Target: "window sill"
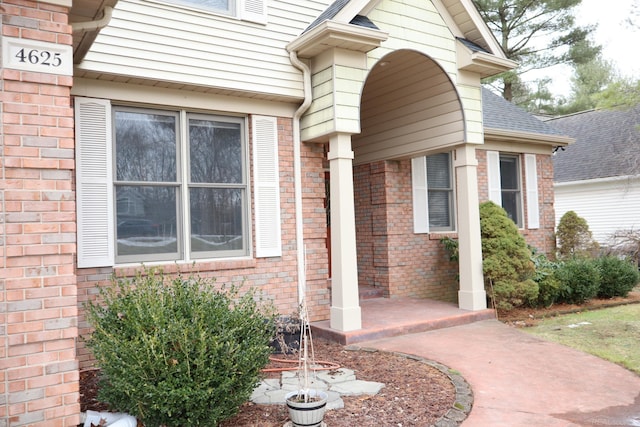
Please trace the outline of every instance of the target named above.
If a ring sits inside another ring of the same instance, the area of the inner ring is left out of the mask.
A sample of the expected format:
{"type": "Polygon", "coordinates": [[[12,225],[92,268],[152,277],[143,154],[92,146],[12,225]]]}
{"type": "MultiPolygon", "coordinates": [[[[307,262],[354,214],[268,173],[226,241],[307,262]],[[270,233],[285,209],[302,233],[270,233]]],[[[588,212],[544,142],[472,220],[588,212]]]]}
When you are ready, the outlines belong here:
{"type": "Polygon", "coordinates": [[[144,269],[157,268],[162,269],[163,272],[168,274],[201,272],[206,271],[220,271],[225,270],[248,269],[256,267],[256,258],[242,257],[244,258],[232,258],[183,261],[167,262],[145,263],[125,264],[114,266],[114,274],[119,277],[129,277],[137,274],[144,269]]]}

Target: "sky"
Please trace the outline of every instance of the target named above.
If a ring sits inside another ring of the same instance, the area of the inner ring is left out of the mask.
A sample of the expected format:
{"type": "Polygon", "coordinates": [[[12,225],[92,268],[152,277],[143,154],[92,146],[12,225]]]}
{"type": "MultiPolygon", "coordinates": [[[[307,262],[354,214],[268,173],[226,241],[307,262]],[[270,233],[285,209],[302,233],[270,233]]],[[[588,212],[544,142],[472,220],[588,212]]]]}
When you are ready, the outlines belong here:
{"type": "MultiPolygon", "coordinates": [[[[594,24],[599,24],[594,36],[594,42],[601,45],[603,49],[602,54],[604,59],[610,61],[622,76],[627,77],[640,78],[640,55],[637,51],[637,46],[640,42],[640,22],[636,21],[636,25],[634,28],[625,21],[630,17],[631,6],[634,0],[582,0],[581,4],[576,10],[576,22],[579,26],[594,24]]],[[[559,66],[546,69],[541,75],[552,76],[553,82],[550,86],[552,93],[567,96],[570,91],[570,78],[572,74],[572,68],[559,66]]]]}

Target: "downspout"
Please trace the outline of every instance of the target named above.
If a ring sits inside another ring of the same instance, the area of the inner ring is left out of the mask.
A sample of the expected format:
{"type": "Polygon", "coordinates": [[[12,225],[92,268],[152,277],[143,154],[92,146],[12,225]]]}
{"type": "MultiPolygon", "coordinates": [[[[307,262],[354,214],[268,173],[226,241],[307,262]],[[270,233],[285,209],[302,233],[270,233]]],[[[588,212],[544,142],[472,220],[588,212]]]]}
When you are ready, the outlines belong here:
{"type": "Polygon", "coordinates": [[[72,29],[73,33],[93,30],[100,30],[108,25],[112,17],[113,11],[112,7],[106,6],[103,11],[103,16],[101,19],[92,21],[76,22],[72,23],[72,29]]]}
{"type": "Polygon", "coordinates": [[[306,64],[299,60],[295,51],[290,51],[288,55],[293,66],[301,70],[303,74],[303,86],[304,100],[294,114],[293,119],[293,142],[294,164],[294,188],[295,210],[298,281],[298,295],[299,303],[302,303],[306,290],[306,267],[303,226],[302,185],[301,162],[301,148],[300,121],[303,114],[307,111],[310,106],[312,101],[311,78],[311,72],[309,68],[306,64]]]}

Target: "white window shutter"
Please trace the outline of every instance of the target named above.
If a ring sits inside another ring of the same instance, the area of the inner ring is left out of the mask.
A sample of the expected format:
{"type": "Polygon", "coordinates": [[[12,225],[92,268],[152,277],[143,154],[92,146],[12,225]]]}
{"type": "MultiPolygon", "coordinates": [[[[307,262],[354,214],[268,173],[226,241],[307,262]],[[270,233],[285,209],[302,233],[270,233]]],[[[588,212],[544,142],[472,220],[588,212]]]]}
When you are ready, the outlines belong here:
{"type": "Polygon", "coordinates": [[[525,154],[525,177],[526,183],[527,205],[528,227],[530,229],[537,229],[540,227],[539,222],[538,184],[536,158],[536,154],[525,154]]]}
{"type": "Polygon", "coordinates": [[[428,191],[426,175],[426,161],[425,156],[411,159],[412,169],[412,179],[413,209],[414,233],[429,233],[428,203],[428,191]]]}
{"type": "Polygon", "coordinates": [[[267,0],[239,0],[240,14],[241,19],[262,24],[267,24],[267,0]]]}
{"type": "Polygon", "coordinates": [[[280,199],[277,129],[277,121],[276,117],[260,116],[252,116],[253,159],[255,208],[256,257],[276,257],[282,255],[281,240],[280,199]]]}
{"type": "Polygon", "coordinates": [[[500,159],[499,152],[493,151],[486,151],[487,159],[487,164],[488,190],[489,200],[502,207],[501,190],[500,167],[500,159]]]}
{"type": "Polygon", "coordinates": [[[112,140],[111,107],[108,100],[75,97],[76,155],[76,189],[77,211],[77,247],[79,268],[110,266],[114,265],[114,216],[112,177],[112,140]]]}

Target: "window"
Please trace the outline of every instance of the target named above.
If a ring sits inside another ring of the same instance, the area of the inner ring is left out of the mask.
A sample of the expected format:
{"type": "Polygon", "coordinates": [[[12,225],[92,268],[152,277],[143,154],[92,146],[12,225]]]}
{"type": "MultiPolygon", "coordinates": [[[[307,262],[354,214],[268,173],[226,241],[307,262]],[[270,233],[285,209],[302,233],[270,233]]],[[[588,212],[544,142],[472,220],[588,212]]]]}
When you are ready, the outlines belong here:
{"type": "MultiPolygon", "coordinates": [[[[245,118],[155,109],[112,106],[108,100],[76,97],[76,176],[78,268],[112,266],[118,263],[160,261],[190,261],[195,259],[246,256],[251,254],[250,199],[247,142],[245,118]]],[[[255,257],[281,256],[281,245],[277,121],[275,117],[251,116],[254,187],[255,257]]]]}
{"type": "Polygon", "coordinates": [[[267,0],[157,0],[157,1],[183,7],[189,9],[227,15],[247,21],[263,24],[267,24],[267,0]]]}
{"type": "Polygon", "coordinates": [[[499,158],[500,164],[500,178],[502,206],[506,211],[510,219],[518,226],[522,228],[522,221],[520,176],[519,157],[514,155],[505,155],[501,154],[499,158]]]}
{"type": "MultiPolygon", "coordinates": [[[[511,154],[505,154],[494,151],[487,151],[487,169],[489,192],[489,199],[504,208],[511,219],[520,227],[524,227],[524,211],[522,205],[523,197],[521,163],[520,156],[511,154]]],[[[524,159],[526,188],[527,224],[528,229],[539,229],[539,207],[538,192],[537,163],[535,154],[525,154],[524,159]]]]}
{"type": "Polygon", "coordinates": [[[413,202],[414,206],[414,226],[415,232],[443,231],[451,231],[455,229],[454,204],[454,190],[451,157],[451,153],[442,153],[429,156],[412,159],[413,202]]]}
{"type": "Polygon", "coordinates": [[[166,2],[186,6],[227,14],[234,15],[235,11],[235,6],[236,0],[165,0],[166,2]]]}
{"type": "Polygon", "coordinates": [[[156,261],[189,258],[247,255],[247,201],[246,168],[242,119],[177,112],[156,111],[117,107],[114,110],[115,177],[114,182],[116,206],[115,217],[116,261],[156,261]],[[184,136],[181,132],[183,122],[186,126],[184,136]]]}

